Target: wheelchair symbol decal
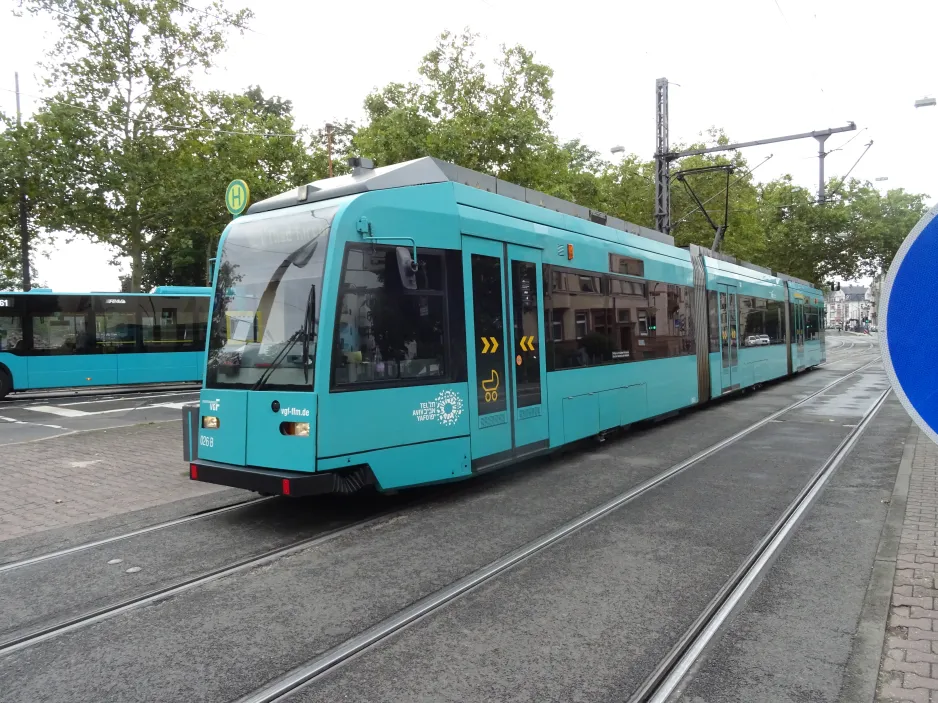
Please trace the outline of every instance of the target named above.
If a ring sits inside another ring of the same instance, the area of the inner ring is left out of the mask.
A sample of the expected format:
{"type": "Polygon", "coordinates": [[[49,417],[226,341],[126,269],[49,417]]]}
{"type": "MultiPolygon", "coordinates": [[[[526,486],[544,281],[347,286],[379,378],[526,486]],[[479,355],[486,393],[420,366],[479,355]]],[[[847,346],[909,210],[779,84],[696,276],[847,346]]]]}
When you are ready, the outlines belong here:
{"type": "Polygon", "coordinates": [[[498,394],[497,390],[499,386],[499,377],[496,371],[492,369],[492,375],[490,379],[482,380],[482,388],[485,392],[485,402],[495,402],[498,398],[498,394]]]}

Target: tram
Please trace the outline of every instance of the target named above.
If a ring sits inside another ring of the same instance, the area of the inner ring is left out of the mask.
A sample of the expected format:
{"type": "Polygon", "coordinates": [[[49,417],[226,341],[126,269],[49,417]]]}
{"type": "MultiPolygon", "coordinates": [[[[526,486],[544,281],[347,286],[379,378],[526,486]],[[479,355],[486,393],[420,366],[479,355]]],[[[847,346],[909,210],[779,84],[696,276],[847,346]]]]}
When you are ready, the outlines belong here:
{"type": "Polygon", "coordinates": [[[212,289],[208,287],[162,286],[147,294],[121,293],[59,293],[42,287],[26,292],[0,292],[0,399],[12,391],[76,387],[118,386],[175,382],[200,382],[204,373],[207,321],[212,289]]]}
{"type": "Polygon", "coordinates": [[[184,411],[184,452],[193,479],[281,495],[352,492],[370,484],[384,490],[466,478],[640,421],[676,411],[820,364],[825,358],[823,293],[811,284],[696,247],[677,248],[670,236],[429,157],[377,169],[366,159],[354,160],[351,174],[312,183],[255,204],[223,233],[215,272],[205,376],[199,404],[184,411]]]}

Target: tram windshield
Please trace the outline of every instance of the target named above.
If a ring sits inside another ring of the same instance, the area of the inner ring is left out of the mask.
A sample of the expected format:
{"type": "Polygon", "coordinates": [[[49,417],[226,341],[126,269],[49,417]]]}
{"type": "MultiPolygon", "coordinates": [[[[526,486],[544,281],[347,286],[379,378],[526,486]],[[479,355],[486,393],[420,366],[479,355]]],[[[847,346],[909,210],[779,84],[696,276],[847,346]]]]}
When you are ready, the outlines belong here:
{"type": "Polygon", "coordinates": [[[206,386],[216,388],[236,388],[256,390],[312,390],[313,374],[323,275],[329,230],[337,208],[333,207],[234,223],[225,241],[219,261],[210,334],[206,386]]]}

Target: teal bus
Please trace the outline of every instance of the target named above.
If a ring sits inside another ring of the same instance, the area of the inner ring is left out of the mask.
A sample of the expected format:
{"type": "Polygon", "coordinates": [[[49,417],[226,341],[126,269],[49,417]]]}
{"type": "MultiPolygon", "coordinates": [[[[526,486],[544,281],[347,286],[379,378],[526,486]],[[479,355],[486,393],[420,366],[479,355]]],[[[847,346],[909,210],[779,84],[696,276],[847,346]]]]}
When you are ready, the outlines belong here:
{"type": "Polygon", "coordinates": [[[671,413],[815,366],[825,360],[823,293],[813,285],[697,247],[676,248],[671,237],[505,181],[428,158],[375,169],[362,158],[350,174],[309,184],[255,204],[222,233],[215,271],[205,375],[198,405],[184,410],[184,452],[193,479],[273,494],[299,495],[353,491],[370,484],[381,490],[467,478],[644,420],[671,413]]]}
{"type": "Polygon", "coordinates": [[[104,387],[201,381],[204,369],[207,321],[211,289],[203,287],[165,286],[156,288],[150,293],[61,293],[46,289],[34,289],[28,292],[0,291],[0,399],[14,391],[84,387],[104,387]]]}

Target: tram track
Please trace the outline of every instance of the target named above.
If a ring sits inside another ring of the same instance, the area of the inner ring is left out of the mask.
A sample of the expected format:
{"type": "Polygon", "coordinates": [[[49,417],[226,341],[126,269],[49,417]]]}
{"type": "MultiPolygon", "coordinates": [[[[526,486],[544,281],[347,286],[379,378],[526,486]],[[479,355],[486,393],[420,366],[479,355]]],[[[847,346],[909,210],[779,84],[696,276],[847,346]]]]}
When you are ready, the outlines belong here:
{"type": "Polygon", "coordinates": [[[653,672],[629,699],[627,703],[666,703],[687,681],[710,647],[715,642],[734,614],[756,588],[832,476],[848,456],[886,401],[891,391],[888,387],[878,397],[851,431],[812,477],[756,547],[659,664],[653,672]]]}
{"type": "MultiPolygon", "coordinates": [[[[0,574],[10,571],[78,553],[87,550],[133,538],[139,536],[199,520],[212,517],[272,500],[272,496],[250,499],[232,504],[209,509],[200,512],[166,521],[109,537],[91,541],[32,557],[4,563],[0,561],[0,574]]],[[[851,356],[845,353],[834,359],[830,359],[814,368],[822,368],[847,359],[851,356]]],[[[878,351],[863,352],[863,354],[878,354],[878,351]]]]}
{"type": "MultiPolygon", "coordinates": [[[[866,370],[876,362],[875,358],[793,403],[769,415],[663,471],[642,483],[477,569],[468,575],[420,599],[390,616],[241,698],[237,703],[271,703],[285,700],[295,692],[322,677],[349,660],[386,641],[408,626],[442,609],[450,603],[501,575],[562,540],[591,525],[702,461],[733,445],[756,430],[817,398],[844,381],[866,370]]],[[[851,433],[851,437],[858,437],[868,424],[866,420],[851,433]]],[[[853,443],[838,450],[838,456],[846,456],[853,443]]],[[[885,398],[885,392],[877,405],[877,410],[885,398]]]]}
{"type": "Polygon", "coordinates": [[[5,656],[53,638],[99,622],[137,608],[152,604],[228,576],[264,565],[275,560],[309,548],[320,546],[351,532],[369,527],[400,512],[402,508],[395,508],[351,523],[290,544],[267,550],[260,554],[242,559],[194,576],[184,578],[99,608],[47,625],[21,633],[0,642],[0,657],[5,656]]]}
{"type": "Polygon", "coordinates": [[[0,564],[0,574],[55,559],[76,554],[87,550],[199,520],[216,516],[271,500],[274,497],[260,497],[232,504],[209,509],[186,516],[169,520],[152,525],[109,537],[91,541],[58,550],[19,560],[0,564]]]}
{"type": "MultiPolygon", "coordinates": [[[[86,611],[72,617],[19,633],[0,643],[0,656],[12,653],[146,605],[162,601],[225,577],[257,567],[297,552],[315,547],[404,511],[405,507],[395,508],[308,538],[269,550],[191,577],[187,577],[102,607],[86,611]]],[[[732,444],[767,423],[824,393],[843,381],[867,369],[875,359],[834,380],[820,389],[707,448],[574,521],[575,525],[566,525],[538,540],[514,551],[456,583],[461,590],[430,607],[429,613],[460,594],[494,577],[567,535],[593,522],[707,457],[732,444]]],[[[142,529],[2,566],[0,570],[8,571],[32,564],[36,564],[120,540],[245,507],[271,499],[256,499],[142,529]]],[[[365,647],[369,647],[404,626],[406,622],[397,626],[365,647]]],[[[423,616],[407,611],[406,621],[423,616]]],[[[352,655],[339,652],[338,656],[343,660],[352,655]]],[[[419,602],[426,606],[429,602],[426,598],[419,602]]],[[[339,662],[333,662],[325,668],[331,668],[339,662]]]]}

